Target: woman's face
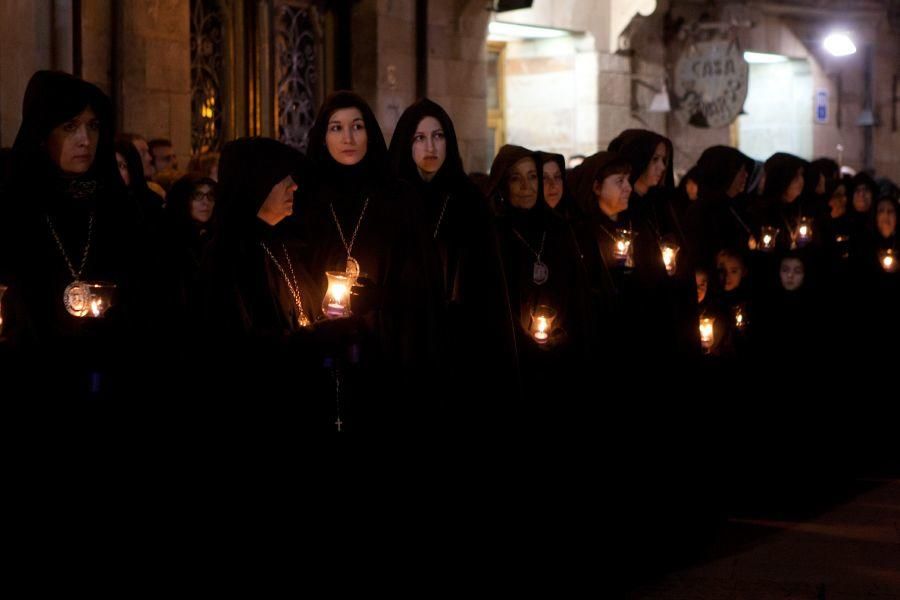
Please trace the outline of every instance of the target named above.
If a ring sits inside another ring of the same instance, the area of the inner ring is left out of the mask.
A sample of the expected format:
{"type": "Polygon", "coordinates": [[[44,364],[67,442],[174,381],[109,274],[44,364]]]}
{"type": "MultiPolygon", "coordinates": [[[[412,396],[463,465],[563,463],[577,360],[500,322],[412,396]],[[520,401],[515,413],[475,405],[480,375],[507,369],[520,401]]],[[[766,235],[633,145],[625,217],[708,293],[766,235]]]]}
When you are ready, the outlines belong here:
{"type": "Polygon", "coordinates": [[[690,201],[695,203],[698,197],[699,189],[698,183],[692,179],[688,179],[685,184],[685,190],[690,201]]]}
{"type": "Polygon", "coordinates": [[[872,193],[870,188],[863,184],[861,184],[856,186],[853,197],[853,206],[856,211],[860,213],[865,213],[870,210],[872,202],[872,193]]]}
{"type": "Polygon", "coordinates": [[[744,267],[740,260],[730,256],[721,256],[717,261],[717,267],[719,271],[720,281],[725,292],[735,290],[740,286],[744,272],[744,267]]]}
{"type": "Polygon", "coordinates": [[[728,198],[733,198],[744,192],[749,175],[746,166],[742,165],[732,182],[727,192],[728,198]]]}
{"type": "Polygon", "coordinates": [[[819,176],[815,191],[816,194],[820,196],[824,194],[826,190],[826,178],[824,174],[820,172],[819,176]]]}
{"type": "Polygon", "coordinates": [[[698,303],[702,303],[704,300],[708,291],[708,276],[706,272],[702,271],[695,271],[695,279],[697,291],[697,299],[698,303]]]}
{"type": "Polygon", "coordinates": [[[126,186],[131,186],[130,175],[128,169],[128,165],[126,160],[120,153],[116,152],[115,154],[118,171],[122,179],[126,186]]]}
{"type": "Polygon", "coordinates": [[[842,184],[835,189],[830,198],[828,204],[831,210],[831,218],[836,219],[842,216],[846,213],[847,203],[846,187],[842,184]]]}
{"type": "Polygon", "coordinates": [[[444,130],[440,123],[435,117],[427,116],[420,121],[414,134],[412,145],[413,160],[417,167],[419,173],[423,180],[430,181],[439,170],[446,160],[446,142],[444,130]]]}
{"type": "Polygon", "coordinates": [[[892,201],[888,200],[882,200],[877,204],[876,221],[877,227],[880,234],[883,238],[888,238],[894,235],[896,231],[897,219],[896,208],[892,201]]]}
{"type": "Polygon", "coordinates": [[[632,189],[629,179],[629,174],[627,173],[616,173],[609,175],[601,182],[595,181],[593,185],[593,191],[600,207],[606,214],[613,216],[618,214],[627,209],[632,189]]]}
{"type": "Polygon", "coordinates": [[[786,258],[781,261],[780,272],[780,277],[783,288],[787,291],[797,291],[803,284],[805,273],[804,266],[801,260],[794,258],[786,258]]]}
{"type": "Polygon", "coordinates": [[[87,107],[84,111],[70,120],[55,127],[51,132],[47,142],[47,150],[50,157],[63,173],[69,175],[80,175],[86,173],[93,164],[96,154],[99,139],[101,123],[91,108],[87,107]]]}
{"type": "Polygon", "coordinates": [[[332,158],[341,165],[352,166],[358,163],[365,157],[367,150],[367,134],[365,122],[359,109],[351,107],[335,110],[329,118],[325,140],[327,148],[332,158]]]}
{"type": "Polygon", "coordinates": [[[660,142],[655,150],[650,162],[641,176],[641,181],[645,188],[655,187],[661,183],[667,168],[668,160],[667,151],[667,147],[665,143],[660,142]]]}
{"type": "Polygon", "coordinates": [[[199,223],[207,223],[212,216],[216,201],[214,193],[210,185],[206,184],[202,184],[196,187],[190,198],[190,215],[193,220],[199,223]]]}
{"type": "Polygon", "coordinates": [[[563,175],[559,166],[555,161],[549,161],[543,164],[543,185],[544,199],[551,208],[555,208],[561,200],[563,192],[563,175]]]}
{"type": "Polygon", "coordinates": [[[530,156],[519,160],[510,168],[508,179],[508,192],[511,205],[517,208],[526,209],[531,209],[536,203],[538,192],[537,187],[538,177],[535,162],[530,156]]]}
{"type": "Polygon", "coordinates": [[[794,177],[784,193],[783,200],[787,203],[792,203],[801,195],[804,186],[803,167],[797,169],[797,171],[794,177]]]}
{"type": "Polygon", "coordinates": [[[285,218],[293,213],[294,192],[298,189],[298,186],[292,177],[289,175],[282,180],[274,185],[258,212],[257,216],[266,223],[273,226],[285,218]]]}

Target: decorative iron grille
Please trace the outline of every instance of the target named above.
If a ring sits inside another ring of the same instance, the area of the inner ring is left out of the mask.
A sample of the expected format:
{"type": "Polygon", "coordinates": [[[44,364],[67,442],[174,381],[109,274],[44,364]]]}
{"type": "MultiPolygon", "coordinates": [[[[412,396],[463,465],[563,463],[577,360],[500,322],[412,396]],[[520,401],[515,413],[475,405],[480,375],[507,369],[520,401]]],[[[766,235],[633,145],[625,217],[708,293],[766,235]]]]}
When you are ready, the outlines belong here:
{"type": "Polygon", "coordinates": [[[280,141],[305,152],[307,148],[308,134],[315,119],[318,106],[319,68],[319,14],[315,7],[283,3],[278,8],[275,21],[275,32],[277,116],[278,137],[280,141]]]}
{"type": "Polygon", "coordinates": [[[192,121],[192,151],[195,156],[201,154],[220,150],[222,145],[223,125],[222,88],[224,77],[224,39],[225,35],[222,9],[219,0],[192,0],[191,7],[191,99],[192,121]]]}

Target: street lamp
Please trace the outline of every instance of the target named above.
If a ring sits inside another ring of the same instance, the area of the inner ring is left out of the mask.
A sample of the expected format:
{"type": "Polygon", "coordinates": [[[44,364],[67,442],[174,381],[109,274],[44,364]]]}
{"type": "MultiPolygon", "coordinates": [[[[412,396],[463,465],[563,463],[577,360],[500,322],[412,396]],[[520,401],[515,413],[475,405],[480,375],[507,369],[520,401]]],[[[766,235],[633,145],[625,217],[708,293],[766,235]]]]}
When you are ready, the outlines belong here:
{"type": "Polygon", "coordinates": [[[857,49],[855,45],[846,32],[836,32],[830,34],[824,39],[823,43],[824,49],[834,56],[841,57],[851,55],[855,53],[857,49]]]}

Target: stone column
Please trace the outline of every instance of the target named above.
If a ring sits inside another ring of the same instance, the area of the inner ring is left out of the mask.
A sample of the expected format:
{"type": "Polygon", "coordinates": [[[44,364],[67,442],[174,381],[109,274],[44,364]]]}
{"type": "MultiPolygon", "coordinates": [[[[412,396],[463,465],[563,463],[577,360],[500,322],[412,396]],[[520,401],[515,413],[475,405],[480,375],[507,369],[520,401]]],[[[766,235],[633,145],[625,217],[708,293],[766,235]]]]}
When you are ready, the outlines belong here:
{"type": "Polygon", "coordinates": [[[0,76],[0,146],[7,147],[12,145],[19,128],[24,91],[30,78],[36,70],[51,68],[53,59],[52,46],[52,15],[53,5],[51,1],[13,0],[4,0],[0,5],[0,76]]]}
{"type": "Polygon", "coordinates": [[[172,141],[182,167],[187,165],[191,154],[190,59],[190,0],[120,0],[117,9],[117,51],[118,66],[115,79],[117,87],[119,131],[141,134],[148,139],[163,137],[172,141]]]}

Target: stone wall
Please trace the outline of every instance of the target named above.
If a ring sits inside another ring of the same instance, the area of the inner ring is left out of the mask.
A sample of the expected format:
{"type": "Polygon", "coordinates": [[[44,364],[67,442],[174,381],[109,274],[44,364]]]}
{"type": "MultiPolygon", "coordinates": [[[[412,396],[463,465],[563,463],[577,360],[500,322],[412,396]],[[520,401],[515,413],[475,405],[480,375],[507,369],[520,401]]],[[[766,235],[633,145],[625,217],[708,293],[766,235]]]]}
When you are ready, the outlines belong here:
{"type": "Polygon", "coordinates": [[[172,141],[181,165],[187,165],[191,151],[190,67],[190,0],[119,0],[120,31],[118,80],[119,90],[119,130],[141,134],[148,138],[163,137],[172,141]]]}
{"type": "Polygon", "coordinates": [[[454,122],[464,166],[470,171],[487,171],[493,157],[488,155],[486,68],[486,37],[489,14],[480,0],[428,0],[428,96],[447,110],[454,122]]]}
{"type": "Polygon", "coordinates": [[[20,125],[22,101],[27,83],[36,70],[53,68],[52,35],[51,29],[53,2],[46,0],[41,1],[23,0],[4,0],[0,5],[0,146],[7,147],[12,146],[20,125]]]}
{"type": "MultiPolygon", "coordinates": [[[[479,0],[430,0],[428,7],[428,96],[443,106],[454,120],[464,164],[468,170],[484,170],[491,157],[486,157],[487,133],[486,129],[485,46],[488,15],[479,0]]],[[[354,6],[352,18],[353,38],[353,88],[372,105],[388,144],[401,113],[416,100],[415,0],[363,0],[354,6]]]]}
{"type": "Polygon", "coordinates": [[[81,20],[82,30],[82,77],[96,85],[108,95],[112,95],[112,47],[113,13],[112,0],[82,0],[82,16],[81,20]]]}

